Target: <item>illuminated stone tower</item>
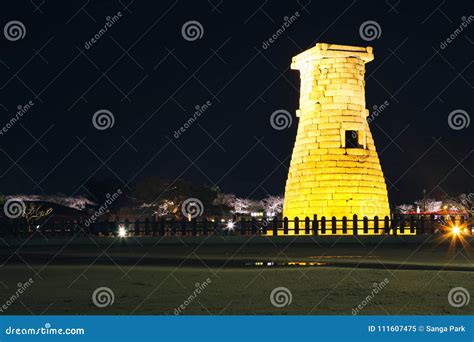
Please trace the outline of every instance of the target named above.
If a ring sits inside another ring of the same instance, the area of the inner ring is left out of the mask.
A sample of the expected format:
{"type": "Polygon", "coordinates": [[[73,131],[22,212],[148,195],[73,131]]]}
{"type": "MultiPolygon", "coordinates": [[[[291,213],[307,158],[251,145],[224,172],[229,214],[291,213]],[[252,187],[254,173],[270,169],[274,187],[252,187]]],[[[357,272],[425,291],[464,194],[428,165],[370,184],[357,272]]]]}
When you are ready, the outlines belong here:
{"type": "Polygon", "coordinates": [[[290,219],[297,217],[303,219],[308,215],[311,219],[315,213],[320,217],[324,216],[329,219],[333,216],[340,220],[343,216],[350,218],[355,214],[372,218],[377,215],[381,218],[390,214],[385,181],[367,119],[369,112],[365,107],[364,76],[366,63],[373,60],[372,47],[357,47],[319,43],[313,47],[293,57],[291,68],[300,71],[301,83],[299,109],[296,113],[299,118],[299,124],[286,185],[283,214],[290,219]]]}

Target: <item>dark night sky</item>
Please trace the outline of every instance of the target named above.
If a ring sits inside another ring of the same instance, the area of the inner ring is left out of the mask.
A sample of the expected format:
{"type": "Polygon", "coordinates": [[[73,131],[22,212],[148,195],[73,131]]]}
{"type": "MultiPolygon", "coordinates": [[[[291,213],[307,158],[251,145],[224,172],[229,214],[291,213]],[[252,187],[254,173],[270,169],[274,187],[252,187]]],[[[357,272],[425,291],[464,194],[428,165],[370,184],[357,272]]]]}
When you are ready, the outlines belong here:
{"type": "Polygon", "coordinates": [[[82,184],[91,176],[116,178],[126,183],[151,175],[202,181],[219,186],[222,191],[255,198],[283,193],[297,122],[295,115],[291,129],[275,131],[269,123],[270,114],[279,108],[295,113],[299,94],[299,74],[289,69],[291,57],[319,42],[323,42],[374,47],[375,60],[367,65],[366,95],[368,109],[387,101],[389,105],[371,126],[393,203],[408,202],[421,197],[423,187],[433,195],[474,192],[473,122],[468,128],[453,131],[448,124],[448,114],[457,108],[473,114],[473,64],[474,21],[443,50],[439,46],[462,22],[461,17],[472,15],[472,1],[391,1],[217,1],[77,1],[34,1],[2,1],[0,27],[13,20],[20,20],[26,27],[25,39],[10,42],[0,34],[0,117],[2,126],[14,116],[16,107],[32,100],[35,104],[15,125],[0,137],[1,193],[41,193],[86,194],[82,184]],[[115,126],[103,132],[94,128],[91,117],[99,109],[111,110],[115,118],[115,126]],[[194,107],[211,100],[212,106],[177,140],[172,135],[192,115],[194,107]],[[182,39],[181,26],[189,20],[198,20],[205,30],[202,38],[192,42],[182,39]],[[359,35],[359,25],[368,20],[376,20],[382,29],[380,38],[367,43],[359,35]],[[267,50],[262,49],[262,44],[297,10],[301,16],[267,50]],[[104,25],[107,17],[123,12],[122,18],[87,51],[84,46],[104,25]]]}

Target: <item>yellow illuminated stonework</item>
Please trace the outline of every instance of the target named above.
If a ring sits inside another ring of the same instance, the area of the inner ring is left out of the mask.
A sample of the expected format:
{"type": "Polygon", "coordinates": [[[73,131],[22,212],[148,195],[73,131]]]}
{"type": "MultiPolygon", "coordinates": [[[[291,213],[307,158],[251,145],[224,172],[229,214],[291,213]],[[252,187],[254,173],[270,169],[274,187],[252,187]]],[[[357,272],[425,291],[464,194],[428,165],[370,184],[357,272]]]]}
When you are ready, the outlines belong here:
{"type": "Polygon", "coordinates": [[[307,216],[311,218],[316,214],[320,218],[324,216],[329,219],[334,216],[339,219],[346,215],[350,220],[355,213],[361,218],[365,216],[372,218],[376,215],[381,218],[390,215],[386,184],[367,120],[369,112],[366,108],[364,85],[365,63],[373,61],[372,47],[359,47],[319,43],[313,47],[293,57],[291,68],[300,71],[301,82],[299,108],[296,113],[299,118],[298,128],[285,190],[283,215],[291,219],[298,217],[302,220],[307,216]]]}

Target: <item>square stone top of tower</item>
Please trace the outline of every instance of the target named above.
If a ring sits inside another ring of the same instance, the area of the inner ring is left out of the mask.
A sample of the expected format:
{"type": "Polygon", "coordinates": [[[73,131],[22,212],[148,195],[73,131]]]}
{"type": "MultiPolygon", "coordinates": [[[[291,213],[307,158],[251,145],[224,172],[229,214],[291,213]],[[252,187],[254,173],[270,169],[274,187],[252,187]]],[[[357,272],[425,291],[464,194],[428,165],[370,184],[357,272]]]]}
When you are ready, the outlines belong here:
{"type": "Polygon", "coordinates": [[[361,59],[366,63],[371,61],[374,59],[373,48],[369,46],[365,47],[361,47],[345,45],[341,45],[322,43],[318,43],[313,47],[304,51],[292,58],[291,69],[299,70],[308,63],[317,63],[317,60],[325,58],[336,58],[340,57],[344,58],[351,57],[355,57],[361,59]]]}

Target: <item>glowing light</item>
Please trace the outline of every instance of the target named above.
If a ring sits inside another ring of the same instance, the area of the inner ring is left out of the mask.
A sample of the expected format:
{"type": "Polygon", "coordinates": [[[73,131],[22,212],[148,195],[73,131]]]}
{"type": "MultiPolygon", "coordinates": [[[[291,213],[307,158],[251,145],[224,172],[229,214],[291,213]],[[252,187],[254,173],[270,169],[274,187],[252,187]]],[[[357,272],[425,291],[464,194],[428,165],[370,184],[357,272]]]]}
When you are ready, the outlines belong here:
{"type": "Polygon", "coordinates": [[[232,230],[234,230],[235,226],[235,223],[231,221],[230,220],[227,224],[227,229],[232,230]]]}
{"type": "Polygon", "coordinates": [[[118,236],[121,238],[123,238],[127,236],[127,231],[124,226],[119,226],[118,231],[118,236]]]}
{"type": "Polygon", "coordinates": [[[463,248],[470,248],[469,241],[464,237],[469,235],[469,228],[466,235],[466,223],[460,223],[448,222],[442,229],[443,234],[437,239],[438,243],[442,243],[444,241],[449,240],[449,251],[454,253],[454,252],[459,244],[463,248]]]}

